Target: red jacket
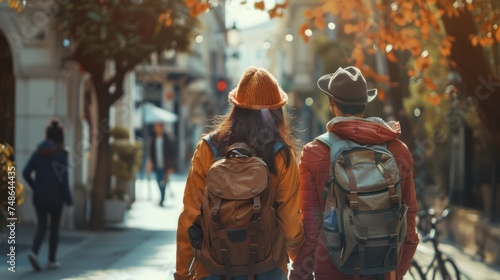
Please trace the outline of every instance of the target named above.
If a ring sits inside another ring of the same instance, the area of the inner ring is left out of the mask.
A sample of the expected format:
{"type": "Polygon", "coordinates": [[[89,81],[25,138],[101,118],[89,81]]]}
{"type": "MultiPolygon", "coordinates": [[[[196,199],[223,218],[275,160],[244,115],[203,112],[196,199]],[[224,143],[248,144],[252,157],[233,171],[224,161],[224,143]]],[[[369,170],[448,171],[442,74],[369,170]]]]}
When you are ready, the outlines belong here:
{"type": "MultiPolygon", "coordinates": [[[[304,230],[306,239],[293,264],[293,269],[290,279],[313,279],[311,273],[315,272],[315,280],[352,279],[353,275],[347,275],[338,271],[329,260],[325,246],[320,246],[322,240],[322,213],[325,201],[322,196],[322,192],[329,175],[329,163],[330,157],[329,148],[318,141],[311,141],[303,149],[299,166],[300,174],[300,191],[304,230]]],[[[400,134],[399,123],[395,122],[388,124],[376,118],[365,119],[350,117],[336,117],[329,122],[327,126],[328,130],[334,132],[340,136],[354,141],[361,144],[379,144],[387,142],[389,150],[396,160],[402,181],[401,185],[402,199],[409,207],[407,214],[407,236],[402,248],[400,258],[400,264],[396,273],[397,279],[401,279],[409,267],[419,241],[416,231],[416,220],[417,205],[413,177],[413,161],[412,156],[405,144],[396,139],[400,134]]],[[[364,277],[360,279],[374,279],[374,277],[364,277]]],[[[390,279],[389,273],[385,275],[385,279],[390,279]]]]}

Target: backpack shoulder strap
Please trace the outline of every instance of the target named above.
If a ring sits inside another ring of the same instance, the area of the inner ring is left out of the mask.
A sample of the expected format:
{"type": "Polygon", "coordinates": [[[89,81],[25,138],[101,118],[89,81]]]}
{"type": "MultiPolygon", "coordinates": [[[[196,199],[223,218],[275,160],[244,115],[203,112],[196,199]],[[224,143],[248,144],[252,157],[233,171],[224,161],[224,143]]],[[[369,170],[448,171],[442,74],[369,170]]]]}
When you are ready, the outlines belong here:
{"type": "MultiPolygon", "coordinates": [[[[209,134],[206,135],[202,137],[202,138],[210,147],[214,155],[214,157],[215,161],[219,160],[223,158],[223,156],[218,156],[218,150],[213,143],[211,139],[211,135],[209,134]]],[[[277,153],[286,146],[284,144],[283,142],[275,142],[274,145],[274,152],[277,153]]]]}
{"type": "Polygon", "coordinates": [[[335,140],[332,138],[335,137],[335,134],[331,132],[327,132],[325,133],[320,135],[315,138],[315,140],[320,142],[324,144],[329,147],[333,144],[335,140]]]}
{"type": "Polygon", "coordinates": [[[218,156],[218,150],[213,143],[211,139],[211,135],[209,134],[206,135],[202,137],[202,138],[210,147],[213,153],[215,161],[216,161],[222,158],[221,156],[218,156]]]}
{"type": "Polygon", "coordinates": [[[275,154],[279,152],[279,151],[285,147],[284,143],[280,142],[275,142],[274,145],[274,152],[275,154]]]}
{"type": "Polygon", "coordinates": [[[340,137],[338,134],[331,132],[327,132],[315,138],[315,140],[320,142],[329,147],[332,152],[337,151],[343,148],[347,148],[357,146],[359,145],[348,139],[340,137]]]}

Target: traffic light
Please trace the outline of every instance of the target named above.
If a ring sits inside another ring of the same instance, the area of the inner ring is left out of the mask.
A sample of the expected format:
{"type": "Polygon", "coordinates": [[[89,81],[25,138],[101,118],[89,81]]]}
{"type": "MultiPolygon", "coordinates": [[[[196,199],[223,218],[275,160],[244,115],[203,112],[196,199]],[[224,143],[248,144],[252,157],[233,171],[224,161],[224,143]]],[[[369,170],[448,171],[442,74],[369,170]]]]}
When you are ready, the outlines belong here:
{"type": "Polygon", "coordinates": [[[216,88],[218,93],[222,94],[226,92],[228,87],[228,83],[225,78],[221,78],[217,80],[216,84],[216,88]]]}

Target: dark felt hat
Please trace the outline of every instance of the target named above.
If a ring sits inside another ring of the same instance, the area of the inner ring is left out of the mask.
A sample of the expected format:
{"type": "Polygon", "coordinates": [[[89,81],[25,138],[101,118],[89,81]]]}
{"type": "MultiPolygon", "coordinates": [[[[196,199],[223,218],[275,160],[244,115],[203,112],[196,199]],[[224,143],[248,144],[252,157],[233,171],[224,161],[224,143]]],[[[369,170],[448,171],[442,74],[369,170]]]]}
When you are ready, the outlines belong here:
{"type": "Polygon", "coordinates": [[[367,84],[365,79],[358,68],[351,66],[344,68],[339,68],[336,72],[322,76],[317,82],[318,88],[335,101],[347,105],[364,105],[373,100],[377,94],[377,90],[373,89],[367,90],[367,84]]]}

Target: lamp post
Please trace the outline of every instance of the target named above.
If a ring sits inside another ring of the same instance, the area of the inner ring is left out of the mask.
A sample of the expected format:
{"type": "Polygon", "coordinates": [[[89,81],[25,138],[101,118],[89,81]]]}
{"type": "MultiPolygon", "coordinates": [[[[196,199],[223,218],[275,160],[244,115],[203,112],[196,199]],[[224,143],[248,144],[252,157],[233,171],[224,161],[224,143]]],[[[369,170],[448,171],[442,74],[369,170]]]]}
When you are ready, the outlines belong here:
{"type": "Polygon", "coordinates": [[[228,64],[227,66],[228,72],[232,81],[234,82],[236,77],[235,75],[238,75],[238,61],[239,57],[238,48],[240,44],[240,33],[236,26],[236,22],[234,22],[232,27],[226,30],[228,50],[227,53],[227,60],[228,64]]]}
{"type": "Polygon", "coordinates": [[[236,53],[237,52],[237,48],[240,42],[240,35],[238,30],[236,27],[236,22],[234,22],[232,27],[231,28],[227,30],[227,38],[228,46],[233,49],[236,49],[236,53]]]}
{"type": "MultiPolygon", "coordinates": [[[[227,28],[225,33],[226,37],[227,48],[225,54],[225,64],[226,64],[224,76],[224,81],[226,82],[225,87],[230,87],[234,86],[234,82],[237,81],[237,77],[234,75],[238,75],[239,70],[238,67],[238,63],[239,55],[238,50],[240,43],[240,33],[236,26],[236,21],[231,28],[227,28]]],[[[222,110],[225,110],[225,101],[227,98],[227,96],[222,96],[219,94],[218,102],[220,102],[218,107],[222,110]]]]}

